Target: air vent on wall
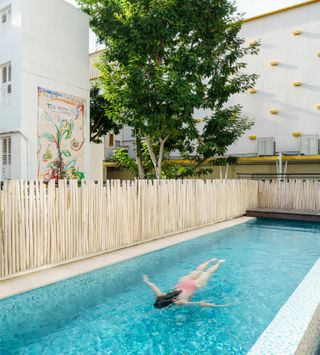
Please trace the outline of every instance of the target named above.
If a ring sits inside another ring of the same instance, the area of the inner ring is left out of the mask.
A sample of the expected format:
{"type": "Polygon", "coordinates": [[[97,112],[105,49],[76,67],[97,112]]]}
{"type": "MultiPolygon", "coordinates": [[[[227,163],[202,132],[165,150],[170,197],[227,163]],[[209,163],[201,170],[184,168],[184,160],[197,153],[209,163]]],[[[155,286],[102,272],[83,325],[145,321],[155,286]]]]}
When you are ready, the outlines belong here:
{"type": "Polygon", "coordinates": [[[319,136],[317,135],[303,135],[302,134],[301,139],[300,153],[304,155],[318,155],[319,153],[319,136]]]}
{"type": "Polygon", "coordinates": [[[265,137],[261,138],[258,138],[258,155],[261,156],[271,156],[275,155],[275,138],[273,137],[265,137]]]}

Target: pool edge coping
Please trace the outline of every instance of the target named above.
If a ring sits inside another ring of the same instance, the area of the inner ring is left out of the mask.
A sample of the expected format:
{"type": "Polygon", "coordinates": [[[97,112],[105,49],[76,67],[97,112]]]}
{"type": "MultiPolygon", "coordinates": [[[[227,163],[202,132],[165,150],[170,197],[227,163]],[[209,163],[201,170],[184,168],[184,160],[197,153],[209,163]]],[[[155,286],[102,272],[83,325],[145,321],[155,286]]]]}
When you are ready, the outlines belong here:
{"type": "Polygon", "coordinates": [[[309,354],[316,354],[320,344],[320,289],[319,285],[320,273],[320,257],[312,267],[285,303],[280,309],[249,351],[248,355],[290,354],[300,355],[309,354]]]}
{"type": "Polygon", "coordinates": [[[0,300],[4,299],[64,280],[114,264],[159,250],[219,231],[254,220],[256,218],[243,216],[229,220],[220,222],[216,222],[207,226],[193,229],[168,236],[160,238],[117,250],[103,253],[93,256],[91,255],[80,260],[75,260],[59,265],[50,265],[44,269],[32,270],[22,275],[18,275],[8,279],[0,281],[0,300]]]}

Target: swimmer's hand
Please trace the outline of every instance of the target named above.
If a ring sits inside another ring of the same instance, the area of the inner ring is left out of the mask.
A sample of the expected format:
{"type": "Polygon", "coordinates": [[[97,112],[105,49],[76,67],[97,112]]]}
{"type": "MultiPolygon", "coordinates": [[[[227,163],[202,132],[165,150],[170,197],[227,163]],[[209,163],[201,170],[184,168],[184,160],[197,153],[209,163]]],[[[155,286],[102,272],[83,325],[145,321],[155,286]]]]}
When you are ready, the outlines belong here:
{"type": "Polygon", "coordinates": [[[225,304],[221,305],[210,303],[208,303],[204,301],[200,301],[199,304],[202,307],[216,307],[221,308],[228,307],[234,305],[234,303],[225,304]]]}
{"type": "Polygon", "coordinates": [[[148,276],[144,274],[143,277],[143,281],[147,283],[149,280],[148,276]]]}
{"type": "Polygon", "coordinates": [[[211,304],[204,301],[199,301],[198,304],[202,307],[213,307],[214,305],[215,304],[211,304]]]}

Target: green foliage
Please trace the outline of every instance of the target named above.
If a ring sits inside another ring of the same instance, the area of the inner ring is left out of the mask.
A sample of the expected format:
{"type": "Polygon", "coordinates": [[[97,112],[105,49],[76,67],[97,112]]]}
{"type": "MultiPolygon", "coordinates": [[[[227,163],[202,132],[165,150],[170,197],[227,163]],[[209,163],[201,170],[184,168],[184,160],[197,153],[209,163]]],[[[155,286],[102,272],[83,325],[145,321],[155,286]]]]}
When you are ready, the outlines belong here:
{"type": "MultiPolygon", "coordinates": [[[[186,164],[179,161],[170,160],[166,154],[165,156],[161,174],[161,178],[170,179],[174,179],[180,176],[189,176],[187,177],[195,176],[199,177],[207,174],[212,172],[212,169],[208,168],[203,168],[196,171],[194,168],[194,164],[186,164]]],[[[138,166],[135,161],[131,158],[126,150],[122,148],[116,148],[113,153],[112,160],[118,164],[118,166],[127,169],[132,173],[135,178],[139,178],[138,166]]],[[[144,141],[142,144],[142,158],[144,173],[144,178],[148,179],[152,179],[156,178],[156,174],[151,160],[147,146],[144,141]]],[[[154,147],[155,149],[158,147],[154,147]]]]}
{"type": "Polygon", "coordinates": [[[201,177],[209,174],[213,172],[211,168],[201,168],[197,169],[193,168],[195,167],[194,163],[190,164],[183,163],[179,163],[172,160],[170,161],[164,161],[163,166],[163,178],[172,179],[176,179],[180,177],[201,177]]]}
{"type": "Polygon", "coordinates": [[[230,157],[221,158],[217,158],[211,161],[211,165],[216,166],[220,166],[231,165],[231,166],[236,164],[238,159],[237,157],[229,156],[230,157]]]}
{"type": "Polygon", "coordinates": [[[200,156],[206,158],[213,157],[217,155],[220,156],[225,154],[229,146],[234,142],[248,129],[253,125],[253,122],[247,119],[241,117],[241,107],[238,105],[226,108],[222,108],[214,114],[214,118],[207,119],[204,129],[198,141],[197,151],[200,156]]]}
{"type": "Polygon", "coordinates": [[[97,143],[102,143],[101,137],[105,136],[109,131],[111,131],[118,135],[121,125],[114,122],[108,113],[109,109],[109,103],[107,99],[101,94],[98,86],[94,85],[90,91],[90,141],[97,143]]]}
{"type": "Polygon", "coordinates": [[[145,138],[148,143],[148,149],[157,178],[163,176],[161,163],[164,146],[167,154],[177,149],[184,155],[195,156],[195,168],[199,169],[201,164],[207,157],[222,153],[252,124],[242,117],[240,106],[226,107],[232,94],[243,92],[254,85],[257,75],[244,73],[246,65],[243,59],[246,55],[255,54],[258,50],[257,46],[246,46],[243,39],[238,36],[243,21],[237,13],[234,2],[230,0],[157,0],[78,0],[79,4],[91,17],[91,27],[107,47],[100,66],[104,95],[109,105],[108,117],[115,122],[132,127],[137,136],[145,138]],[[195,111],[201,109],[211,113],[206,117],[203,131],[198,130],[193,116],[195,111]],[[156,151],[151,148],[157,146],[156,151]]]}
{"type": "Polygon", "coordinates": [[[137,164],[131,158],[126,150],[122,148],[118,148],[113,151],[113,153],[112,160],[117,163],[119,167],[125,168],[127,169],[137,178],[139,177],[138,172],[137,164]]]}
{"type": "MultiPolygon", "coordinates": [[[[137,178],[139,178],[139,175],[137,163],[130,157],[127,151],[122,148],[116,148],[113,153],[112,160],[116,162],[119,166],[127,169],[137,178]]],[[[147,146],[143,141],[141,149],[142,157],[141,155],[143,165],[144,175],[143,177],[147,179],[151,179],[155,178],[155,175],[152,162],[149,154],[147,146]]]]}

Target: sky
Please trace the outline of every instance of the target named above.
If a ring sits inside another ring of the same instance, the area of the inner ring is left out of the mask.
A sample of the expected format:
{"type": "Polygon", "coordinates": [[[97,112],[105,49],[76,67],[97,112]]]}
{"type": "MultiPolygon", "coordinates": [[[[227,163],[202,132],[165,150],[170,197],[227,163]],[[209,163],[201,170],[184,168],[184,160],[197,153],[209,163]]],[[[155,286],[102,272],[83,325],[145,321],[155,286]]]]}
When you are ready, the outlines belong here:
{"type": "MultiPolygon", "coordinates": [[[[237,6],[238,4],[238,9],[241,13],[245,13],[245,18],[252,17],[261,14],[279,9],[286,7],[306,1],[307,0],[236,0],[237,6]]],[[[101,48],[96,43],[95,35],[92,33],[90,33],[90,40],[89,51],[92,52],[101,48]]],[[[66,1],[76,6],[76,0],[64,0],[66,1]]]]}

